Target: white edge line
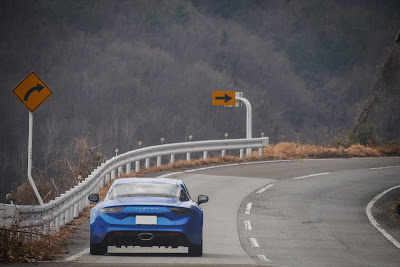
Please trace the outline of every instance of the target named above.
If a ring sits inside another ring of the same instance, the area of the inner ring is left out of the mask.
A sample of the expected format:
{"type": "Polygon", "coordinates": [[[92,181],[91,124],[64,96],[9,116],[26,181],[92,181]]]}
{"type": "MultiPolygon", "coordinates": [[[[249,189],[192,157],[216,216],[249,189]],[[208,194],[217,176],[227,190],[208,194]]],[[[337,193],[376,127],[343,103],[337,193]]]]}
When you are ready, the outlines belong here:
{"type": "Polygon", "coordinates": [[[372,211],[371,211],[374,204],[384,195],[390,191],[400,187],[400,185],[388,189],[378,195],[370,202],[368,204],[366,208],[366,213],[370,222],[377,230],[381,232],[384,237],[385,237],[394,245],[399,249],[400,249],[400,243],[392,236],[377,223],[372,214],[372,211]]]}
{"type": "Polygon", "coordinates": [[[368,168],[371,170],[376,170],[385,169],[392,168],[396,168],[400,167],[400,166],[387,166],[385,167],[380,167],[372,168],[368,168]]]}
{"type": "Polygon", "coordinates": [[[258,248],[259,246],[258,242],[257,242],[256,238],[249,238],[249,240],[252,248],[253,247],[258,248]]]}
{"type": "Polygon", "coordinates": [[[174,173],[169,173],[158,176],[156,177],[159,178],[164,178],[178,174],[181,174],[183,172],[172,172],[174,173]]]}
{"type": "Polygon", "coordinates": [[[74,255],[69,257],[62,261],[73,261],[77,259],[78,258],[79,258],[85,254],[88,254],[90,250],[89,248],[86,249],[74,255]]]}
{"type": "Polygon", "coordinates": [[[247,230],[252,230],[251,222],[249,221],[244,221],[246,231],[247,230]]]}
{"type": "Polygon", "coordinates": [[[257,255],[258,258],[263,261],[271,261],[264,255],[257,255]]]}
{"type": "Polygon", "coordinates": [[[307,175],[293,178],[295,180],[306,178],[310,177],[319,176],[331,174],[328,172],[326,173],[320,173],[307,175]]]}
{"type": "Polygon", "coordinates": [[[270,188],[274,186],[274,184],[268,184],[268,185],[264,187],[257,191],[255,192],[258,194],[262,193],[270,188]]]}

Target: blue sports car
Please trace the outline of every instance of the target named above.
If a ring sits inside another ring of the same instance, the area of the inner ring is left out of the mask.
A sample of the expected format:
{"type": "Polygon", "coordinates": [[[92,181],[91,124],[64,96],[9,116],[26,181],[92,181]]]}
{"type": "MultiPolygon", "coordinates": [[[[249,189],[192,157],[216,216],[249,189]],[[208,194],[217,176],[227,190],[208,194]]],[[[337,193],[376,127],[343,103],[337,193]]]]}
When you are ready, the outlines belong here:
{"type": "Polygon", "coordinates": [[[90,220],[90,254],[95,255],[102,255],[107,253],[108,246],[139,246],[143,247],[162,246],[176,248],[180,246],[188,247],[188,256],[202,256],[202,245],[203,213],[199,205],[208,202],[208,197],[200,194],[197,202],[192,200],[184,183],[180,180],[161,178],[124,178],[115,180],[111,186],[104,200],[99,201],[99,194],[92,194],[88,197],[90,201],[99,203],[91,209],[90,220]]]}

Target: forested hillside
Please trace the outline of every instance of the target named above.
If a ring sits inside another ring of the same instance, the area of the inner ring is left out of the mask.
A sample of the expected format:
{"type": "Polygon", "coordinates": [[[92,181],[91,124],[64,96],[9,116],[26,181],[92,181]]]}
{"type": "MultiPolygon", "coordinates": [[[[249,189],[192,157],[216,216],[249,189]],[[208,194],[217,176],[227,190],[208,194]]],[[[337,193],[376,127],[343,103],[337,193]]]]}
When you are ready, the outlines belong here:
{"type": "MultiPolygon", "coordinates": [[[[275,0],[227,0],[211,1],[191,0],[149,1],[83,1],[1,0],[0,5],[0,111],[1,115],[0,150],[0,199],[26,179],[28,128],[28,111],[12,93],[12,89],[31,71],[35,71],[53,91],[51,98],[34,113],[33,160],[35,175],[57,185],[61,177],[76,176],[78,171],[70,169],[73,164],[89,168],[86,164],[87,159],[95,157],[98,161],[113,156],[114,149],[124,152],[137,148],[139,140],[146,146],[158,144],[163,136],[167,143],[188,141],[188,136],[193,134],[193,140],[221,139],[227,131],[230,138],[245,138],[245,108],[225,108],[211,105],[212,91],[242,91],[253,107],[253,136],[259,136],[263,130],[273,143],[296,140],[320,144],[333,143],[333,137],[345,134],[352,125],[364,102],[370,94],[374,80],[391,48],[396,45],[394,40],[400,28],[400,0],[335,1],[327,0],[293,1],[275,0]],[[89,154],[79,153],[85,142],[90,145],[89,154]]],[[[400,135],[400,72],[396,69],[385,93],[380,96],[369,121],[377,135],[386,140],[398,139],[400,135]]]]}

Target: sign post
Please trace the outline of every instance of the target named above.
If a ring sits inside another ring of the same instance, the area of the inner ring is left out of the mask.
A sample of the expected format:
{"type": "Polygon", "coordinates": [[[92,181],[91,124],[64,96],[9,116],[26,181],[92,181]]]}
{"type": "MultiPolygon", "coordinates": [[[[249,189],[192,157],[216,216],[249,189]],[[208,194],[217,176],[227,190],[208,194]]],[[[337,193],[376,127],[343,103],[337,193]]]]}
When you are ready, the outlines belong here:
{"type": "Polygon", "coordinates": [[[37,73],[32,72],[21,82],[13,89],[13,92],[17,97],[25,106],[29,111],[29,125],[28,148],[28,179],[41,206],[44,204],[42,199],[39,193],[33,180],[31,171],[32,167],[32,144],[33,122],[33,112],[51,96],[52,92],[47,86],[36,74],[37,73]]]}
{"type": "MultiPolygon", "coordinates": [[[[247,99],[242,97],[243,93],[239,92],[231,91],[213,91],[212,105],[232,106],[239,107],[239,105],[238,101],[239,101],[245,104],[246,108],[246,138],[251,140],[252,136],[252,108],[250,103],[247,99]]],[[[246,154],[250,155],[252,150],[251,149],[247,149],[246,154]]]]}

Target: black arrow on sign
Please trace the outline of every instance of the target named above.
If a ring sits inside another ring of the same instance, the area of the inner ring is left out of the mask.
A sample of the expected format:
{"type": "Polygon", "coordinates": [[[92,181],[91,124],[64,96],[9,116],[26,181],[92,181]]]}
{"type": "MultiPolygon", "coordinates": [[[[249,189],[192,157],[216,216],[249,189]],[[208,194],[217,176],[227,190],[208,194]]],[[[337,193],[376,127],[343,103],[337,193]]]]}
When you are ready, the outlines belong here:
{"type": "Polygon", "coordinates": [[[232,99],[229,95],[225,94],[225,96],[223,97],[218,97],[218,96],[214,98],[217,100],[226,100],[224,101],[225,103],[232,99]]]}
{"type": "Polygon", "coordinates": [[[29,97],[32,92],[36,91],[40,92],[44,87],[42,85],[38,84],[36,84],[38,85],[32,88],[26,93],[24,97],[24,101],[27,101],[29,97]]]}

